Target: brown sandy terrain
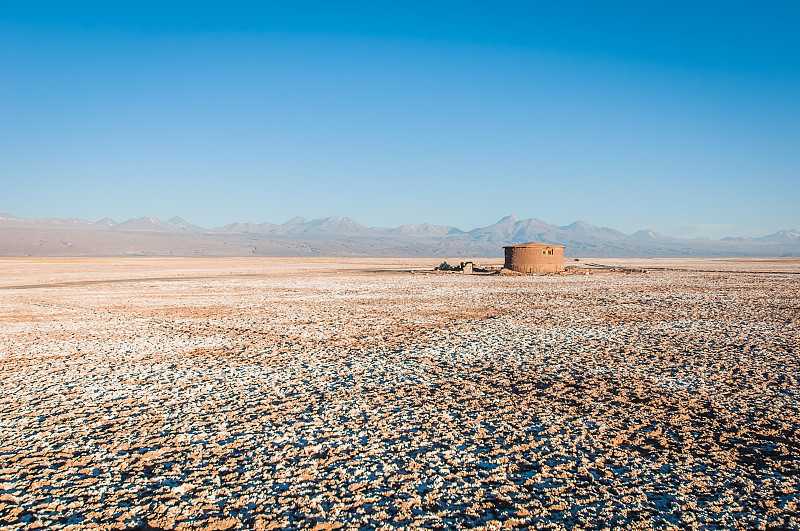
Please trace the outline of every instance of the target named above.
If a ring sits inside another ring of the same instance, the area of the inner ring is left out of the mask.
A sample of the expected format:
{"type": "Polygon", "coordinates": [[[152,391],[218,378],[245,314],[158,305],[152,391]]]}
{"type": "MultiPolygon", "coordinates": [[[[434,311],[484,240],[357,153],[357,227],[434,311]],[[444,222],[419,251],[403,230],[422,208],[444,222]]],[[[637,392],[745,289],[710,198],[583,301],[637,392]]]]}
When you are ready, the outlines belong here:
{"type": "Polygon", "coordinates": [[[646,273],[519,277],[413,274],[401,270],[431,268],[441,260],[181,259],[1,259],[0,272],[0,527],[7,529],[291,529],[422,528],[665,529],[800,529],[800,260],[585,260],[597,264],[658,268],[646,273]]]}

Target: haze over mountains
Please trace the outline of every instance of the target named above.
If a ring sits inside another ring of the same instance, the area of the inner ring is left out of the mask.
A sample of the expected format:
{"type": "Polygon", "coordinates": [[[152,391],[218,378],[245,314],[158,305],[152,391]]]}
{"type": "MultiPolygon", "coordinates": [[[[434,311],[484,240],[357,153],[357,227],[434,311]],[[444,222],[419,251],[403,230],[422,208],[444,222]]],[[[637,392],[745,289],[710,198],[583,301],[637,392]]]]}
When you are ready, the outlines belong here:
{"type": "Polygon", "coordinates": [[[282,224],[239,222],[208,230],[176,217],[165,221],[149,216],[132,219],[119,223],[107,217],[96,222],[75,218],[22,218],[0,213],[0,256],[420,256],[443,257],[502,257],[504,245],[533,241],[566,245],[565,255],[570,257],[779,256],[800,256],[800,230],[784,230],[758,238],[726,238],[722,240],[673,238],[648,230],[640,230],[631,235],[609,228],[593,226],[580,220],[566,226],[555,226],[537,218],[523,219],[508,215],[492,225],[467,231],[451,226],[423,224],[389,228],[367,227],[348,217],[332,217],[312,220],[296,217],[282,224]]]}

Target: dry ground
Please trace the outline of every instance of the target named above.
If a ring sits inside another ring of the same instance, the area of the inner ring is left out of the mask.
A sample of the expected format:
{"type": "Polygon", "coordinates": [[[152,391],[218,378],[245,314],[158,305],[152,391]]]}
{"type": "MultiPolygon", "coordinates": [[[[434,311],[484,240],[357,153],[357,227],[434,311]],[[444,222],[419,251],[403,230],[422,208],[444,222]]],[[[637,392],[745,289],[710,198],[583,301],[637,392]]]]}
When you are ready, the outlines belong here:
{"type": "Polygon", "coordinates": [[[605,263],[662,268],[643,274],[513,277],[413,274],[391,270],[431,268],[441,260],[312,260],[0,259],[0,526],[7,529],[61,528],[65,529],[472,528],[655,528],[659,529],[800,528],[800,260],[633,260],[605,263]]]}

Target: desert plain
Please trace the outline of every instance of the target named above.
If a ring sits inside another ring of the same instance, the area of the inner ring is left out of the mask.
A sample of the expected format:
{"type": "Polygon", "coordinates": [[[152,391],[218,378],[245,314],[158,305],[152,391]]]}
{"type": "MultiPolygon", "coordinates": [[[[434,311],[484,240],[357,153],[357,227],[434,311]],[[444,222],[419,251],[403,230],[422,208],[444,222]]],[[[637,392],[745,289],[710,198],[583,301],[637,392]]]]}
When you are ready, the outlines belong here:
{"type": "Polygon", "coordinates": [[[439,259],[66,259],[0,259],[0,526],[4,529],[525,529],[799,529],[800,518],[800,259],[585,260],[647,269],[647,273],[604,272],[543,276],[502,276],[431,273],[439,259]]]}

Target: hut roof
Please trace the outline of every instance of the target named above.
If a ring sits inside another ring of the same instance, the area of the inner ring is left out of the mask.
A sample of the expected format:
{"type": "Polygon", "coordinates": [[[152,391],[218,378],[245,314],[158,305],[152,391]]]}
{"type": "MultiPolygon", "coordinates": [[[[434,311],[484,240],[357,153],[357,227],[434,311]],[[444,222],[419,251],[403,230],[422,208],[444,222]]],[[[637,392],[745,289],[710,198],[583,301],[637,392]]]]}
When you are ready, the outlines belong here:
{"type": "Polygon", "coordinates": [[[525,243],[519,244],[514,245],[504,246],[504,248],[523,248],[552,247],[558,247],[563,248],[566,246],[545,243],[539,242],[529,242],[525,243]]]}

